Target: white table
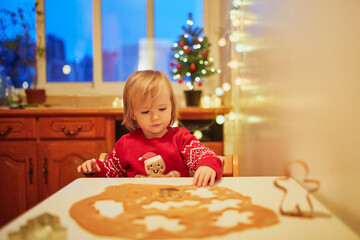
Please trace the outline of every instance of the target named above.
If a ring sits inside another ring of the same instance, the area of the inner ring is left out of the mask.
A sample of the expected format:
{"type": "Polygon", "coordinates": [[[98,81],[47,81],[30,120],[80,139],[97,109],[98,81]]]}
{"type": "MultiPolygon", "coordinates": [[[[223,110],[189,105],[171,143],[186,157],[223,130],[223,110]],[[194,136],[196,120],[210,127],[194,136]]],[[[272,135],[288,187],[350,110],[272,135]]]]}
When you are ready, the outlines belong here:
{"type": "MultiPolygon", "coordinates": [[[[279,205],[283,196],[283,192],[279,189],[275,187],[273,183],[276,177],[230,177],[221,179],[216,186],[230,188],[244,195],[252,198],[253,204],[259,205],[272,210],[278,215],[280,222],[271,226],[259,229],[250,229],[225,235],[220,239],[345,239],[349,240],[354,239],[359,239],[359,236],[343,223],[319,202],[315,199],[311,198],[315,210],[329,216],[327,217],[304,218],[284,216],[279,213],[279,205]]],[[[103,192],[104,188],[108,186],[128,183],[174,185],[192,185],[192,178],[102,178],[80,178],[71,183],[50,197],[34,207],[3,227],[0,231],[0,239],[7,239],[8,233],[18,231],[22,225],[26,224],[27,220],[35,217],[45,212],[58,216],[62,226],[66,227],[67,231],[67,239],[71,240],[84,239],[115,239],[107,237],[100,237],[92,234],[83,229],[69,216],[68,212],[72,204],[80,200],[103,192]]],[[[207,239],[219,239],[219,237],[213,237],[207,239]]]]}

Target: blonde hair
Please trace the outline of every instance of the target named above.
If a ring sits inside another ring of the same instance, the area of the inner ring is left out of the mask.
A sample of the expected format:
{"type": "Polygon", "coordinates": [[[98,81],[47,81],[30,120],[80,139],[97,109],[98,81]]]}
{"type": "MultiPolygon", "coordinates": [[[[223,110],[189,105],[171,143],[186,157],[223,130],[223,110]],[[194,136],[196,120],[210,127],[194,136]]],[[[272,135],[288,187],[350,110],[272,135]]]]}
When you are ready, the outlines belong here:
{"type": "Polygon", "coordinates": [[[149,70],[142,71],[138,71],[131,74],[127,79],[125,85],[123,94],[124,110],[124,118],[122,123],[130,132],[139,128],[137,121],[133,119],[134,109],[137,105],[144,102],[149,97],[155,99],[159,94],[161,89],[159,86],[163,83],[169,89],[171,105],[171,120],[169,125],[171,125],[176,121],[178,117],[177,112],[177,105],[175,95],[171,85],[171,83],[167,76],[163,73],[159,71],[149,70]]]}

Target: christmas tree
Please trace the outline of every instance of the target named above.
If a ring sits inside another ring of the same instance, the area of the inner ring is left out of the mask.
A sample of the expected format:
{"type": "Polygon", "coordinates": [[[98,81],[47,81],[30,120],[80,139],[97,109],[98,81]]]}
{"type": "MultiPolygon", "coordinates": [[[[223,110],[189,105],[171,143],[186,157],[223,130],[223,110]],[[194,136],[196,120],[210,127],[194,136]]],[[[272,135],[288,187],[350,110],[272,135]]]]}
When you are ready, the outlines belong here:
{"type": "Polygon", "coordinates": [[[170,62],[170,66],[172,69],[171,73],[174,79],[176,79],[180,84],[184,81],[189,81],[187,85],[188,85],[190,89],[194,90],[194,84],[196,83],[200,86],[202,86],[203,78],[211,75],[217,72],[220,72],[220,70],[216,70],[213,66],[213,58],[209,57],[209,50],[210,44],[208,41],[207,37],[200,37],[204,29],[197,27],[193,27],[192,15],[193,14],[189,13],[189,18],[187,21],[187,25],[182,27],[184,33],[180,36],[178,41],[173,44],[172,50],[173,54],[172,56],[173,60],[170,62]]]}

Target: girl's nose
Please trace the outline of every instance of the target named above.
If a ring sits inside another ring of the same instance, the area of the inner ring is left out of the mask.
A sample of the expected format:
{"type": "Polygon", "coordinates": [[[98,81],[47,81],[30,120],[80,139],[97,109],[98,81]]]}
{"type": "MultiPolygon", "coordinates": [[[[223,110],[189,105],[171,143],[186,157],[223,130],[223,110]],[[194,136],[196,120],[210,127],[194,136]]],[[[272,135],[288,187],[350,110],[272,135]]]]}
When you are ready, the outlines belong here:
{"type": "Polygon", "coordinates": [[[153,115],[152,113],[152,120],[158,120],[159,118],[158,114],[154,113],[153,115]]]}

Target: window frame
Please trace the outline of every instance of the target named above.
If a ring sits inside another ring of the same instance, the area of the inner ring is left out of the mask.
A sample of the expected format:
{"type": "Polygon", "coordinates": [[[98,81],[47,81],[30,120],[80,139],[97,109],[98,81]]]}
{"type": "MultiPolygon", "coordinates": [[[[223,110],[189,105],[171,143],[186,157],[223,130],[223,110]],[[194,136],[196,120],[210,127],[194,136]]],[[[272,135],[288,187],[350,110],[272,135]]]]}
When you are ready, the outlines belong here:
{"type": "MultiPolygon", "coordinates": [[[[39,58],[37,55],[38,83],[38,88],[42,88],[46,89],[48,95],[65,95],[88,96],[98,96],[102,95],[117,96],[122,95],[122,91],[124,87],[125,82],[102,82],[102,44],[101,5],[101,0],[92,0],[93,8],[93,82],[73,82],[69,83],[49,82],[46,81],[46,57],[39,58]]],[[[217,11],[221,5],[221,0],[215,2],[203,0],[204,12],[204,32],[208,37],[209,39],[213,39],[217,42],[216,30],[210,31],[205,31],[210,28],[214,29],[214,16],[213,12],[217,11]],[[211,19],[207,16],[211,15],[211,19]],[[212,14],[205,14],[211,12],[212,14]]],[[[154,38],[154,0],[147,0],[146,3],[147,21],[146,32],[147,38],[154,38]]],[[[42,19],[44,21],[44,15],[36,18],[37,26],[37,46],[45,46],[45,24],[40,24],[42,19]]],[[[173,86],[176,95],[180,95],[186,88],[185,84],[180,85],[174,81],[173,86]]],[[[212,55],[215,60],[215,65],[219,65],[219,48],[212,46],[212,55]]],[[[46,14],[44,7],[44,0],[39,0],[39,8],[46,14]]],[[[211,81],[216,83],[210,84],[206,87],[211,89],[211,88],[217,85],[218,81],[211,81]]],[[[217,15],[220,19],[220,11],[217,15]]]]}

